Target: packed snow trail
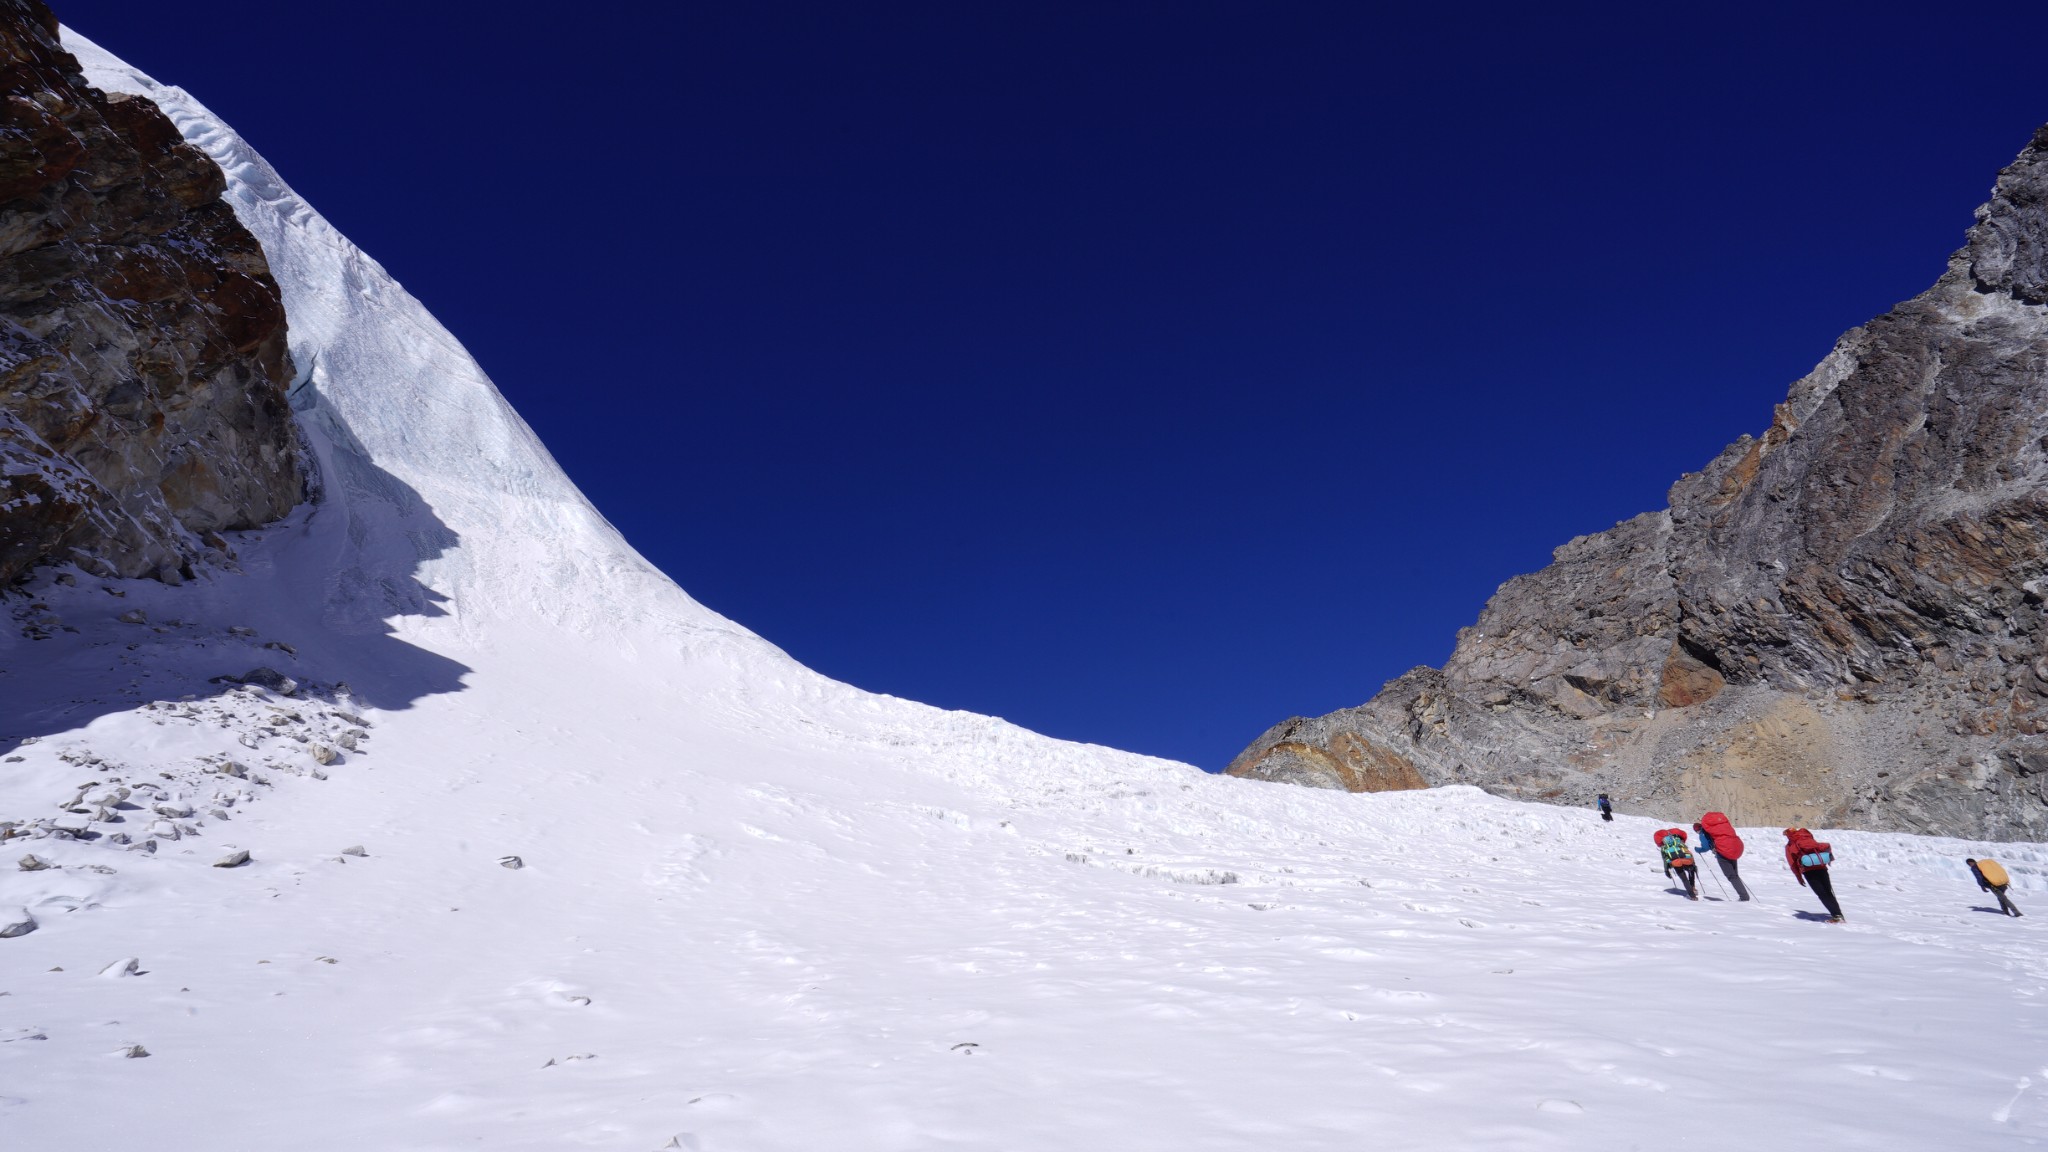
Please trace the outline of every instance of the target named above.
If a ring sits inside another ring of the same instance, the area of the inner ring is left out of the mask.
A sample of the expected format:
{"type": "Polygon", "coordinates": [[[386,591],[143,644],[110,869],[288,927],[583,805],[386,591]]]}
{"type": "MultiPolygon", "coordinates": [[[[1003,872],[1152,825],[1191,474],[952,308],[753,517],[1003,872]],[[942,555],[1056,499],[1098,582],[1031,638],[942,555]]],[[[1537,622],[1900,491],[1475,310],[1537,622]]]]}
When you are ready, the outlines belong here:
{"type": "Polygon", "coordinates": [[[72,37],[98,84],[148,94],[228,172],[237,209],[266,246],[286,294],[302,381],[293,398],[322,466],[323,502],[236,544],[242,569],[183,587],[38,576],[42,640],[0,639],[0,820],[29,812],[98,838],[39,835],[0,845],[0,915],[25,908],[36,929],[0,943],[0,1124],[10,1147],[217,1149],[1204,1150],[1652,1148],[1694,1131],[1731,1146],[2018,1148],[2048,1141],[2048,969],[2036,918],[2007,920],[1967,877],[1965,854],[2000,858],[2030,911],[2048,865],[2043,848],[1831,831],[1848,925],[1832,927],[1779,863],[1775,830],[1747,828],[1750,903],[1686,899],[1662,877],[1648,833],[1661,822],[1508,802],[1463,789],[1357,797],[1234,780],[834,685],[693,602],[637,557],[577,494],[455,341],[189,96],[157,85],[72,37]],[[262,662],[294,677],[293,691],[213,682],[262,662]]]}

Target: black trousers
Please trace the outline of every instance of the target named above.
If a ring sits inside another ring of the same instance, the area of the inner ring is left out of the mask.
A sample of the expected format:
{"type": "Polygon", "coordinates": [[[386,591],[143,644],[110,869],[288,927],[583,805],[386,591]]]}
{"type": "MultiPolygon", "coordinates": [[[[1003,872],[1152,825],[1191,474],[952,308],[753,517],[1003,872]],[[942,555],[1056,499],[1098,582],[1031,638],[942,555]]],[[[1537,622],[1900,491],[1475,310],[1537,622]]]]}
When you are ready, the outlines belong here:
{"type": "Polygon", "coordinates": [[[1994,885],[1989,888],[1996,896],[2001,906],[2001,910],[2012,916],[2018,916],[2022,915],[2017,908],[2008,898],[2006,894],[2008,885],[1994,885]]]}
{"type": "Polygon", "coordinates": [[[1740,901],[1747,901],[1752,898],[1740,878],[1736,861],[1721,856],[1717,853],[1715,857],[1722,873],[1737,895],[1740,901]]]}
{"type": "Polygon", "coordinates": [[[1823,866],[1805,870],[1804,877],[1808,886],[1812,889],[1832,916],[1840,919],[1843,914],[1832,889],[1831,881],[1827,868],[1823,866]]]}
{"type": "Polygon", "coordinates": [[[1675,865],[1674,869],[1680,877],[1689,898],[1696,898],[1697,872],[1696,865],[1675,865]]]}

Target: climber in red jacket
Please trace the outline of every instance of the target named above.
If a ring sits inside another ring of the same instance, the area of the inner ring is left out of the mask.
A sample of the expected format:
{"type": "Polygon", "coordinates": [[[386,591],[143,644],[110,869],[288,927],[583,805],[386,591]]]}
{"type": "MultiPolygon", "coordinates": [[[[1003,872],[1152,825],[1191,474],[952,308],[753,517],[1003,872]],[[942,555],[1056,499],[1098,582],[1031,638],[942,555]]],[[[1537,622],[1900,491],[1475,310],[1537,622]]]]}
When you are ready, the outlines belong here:
{"type": "Polygon", "coordinates": [[[1830,913],[1829,923],[1842,923],[1845,918],[1833,892],[1828,867],[1833,858],[1830,844],[1816,840],[1810,831],[1803,828],[1787,828],[1783,830],[1787,841],[1785,851],[1788,865],[1803,886],[1811,887],[1830,913]]]}

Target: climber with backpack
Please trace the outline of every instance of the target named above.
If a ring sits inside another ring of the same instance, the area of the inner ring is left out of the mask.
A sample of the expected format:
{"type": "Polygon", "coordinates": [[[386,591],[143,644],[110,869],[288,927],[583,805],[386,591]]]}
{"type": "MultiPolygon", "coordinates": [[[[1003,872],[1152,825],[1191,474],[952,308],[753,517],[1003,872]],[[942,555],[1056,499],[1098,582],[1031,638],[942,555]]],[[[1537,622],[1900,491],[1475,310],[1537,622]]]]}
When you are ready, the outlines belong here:
{"type": "Polygon", "coordinates": [[[1610,823],[1613,819],[1611,803],[1606,793],[1600,793],[1597,798],[1597,804],[1602,820],[1610,823]]]}
{"type": "Polygon", "coordinates": [[[1988,859],[1966,859],[1966,863],[1981,889],[1993,893],[1999,901],[2002,913],[2019,918],[2022,914],[2006,895],[2011,880],[2005,870],[1998,862],[1988,859]]]}
{"type": "Polygon", "coordinates": [[[1744,850],[1743,843],[1726,815],[1719,812],[1708,812],[1693,827],[1699,838],[1699,849],[1712,853],[1722,874],[1742,902],[1751,901],[1751,896],[1740,878],[1737,863],[1744,850]]]}
{"type": "Polygon", "coordinates": [[[1669,878],[1675,871],[1683,884],[1688,899],[1698,901],[1697,886],[1697,866],[1687,846],[1687,839],[1683,829],[1667,828],[1653,833],[1653,842],[1658,846],[1663,860],[1665,875],[1669,878]]]}
{"type": "Polygon", "coordinates": [[[1788,865],[1802,885],[1812,889],[1830,913],[1828,923],[1843,923],[1845,919],[1833,891],[1829,871],[1833,859],[1830,845],[1815,839],[1809,830],[1802,828],[1785,828],[1784,833],[1787,842],[1785,852],[1788,865]]]}

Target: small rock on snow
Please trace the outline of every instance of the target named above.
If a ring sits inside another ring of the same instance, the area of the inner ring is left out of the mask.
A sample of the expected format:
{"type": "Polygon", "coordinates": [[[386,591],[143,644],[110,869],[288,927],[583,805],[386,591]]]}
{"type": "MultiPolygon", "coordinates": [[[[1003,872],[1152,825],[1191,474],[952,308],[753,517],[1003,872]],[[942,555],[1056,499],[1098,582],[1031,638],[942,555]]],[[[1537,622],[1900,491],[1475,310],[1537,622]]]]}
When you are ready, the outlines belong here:
{"type": "Polygon", "coordinates": [[[523,861],[519,856],[513,855],[509,855],[500,858],[498,862],[503,867],[510,869],[519,869],[524,867],[523,861]]]}
{"type": "Polygon", "coordinates": [[[133,624],[146,624],[146,615],[143,610],[138,608],[129,610],[118,615],[117,620],[121,622],[133,624]]]}
{"type": "Polygon", "coordinates": [[[342,855],[348,856],[367,857],[366,849],[361,845],[357,845],[344,848],[341,852],[342,855]]]}
{"type": "Polygon", "coordinates": [[[121,1053],[125,1058],[146,1058],[152,1054],[141,1044],[136,1044],[124,1048],[121,1053]]]}
{"type": "Polygon", "coordinates": [[[219,868],[232,868],[241,866],[249,862],[252,854],[247,850],[237,850],[215,862],[213,866],[219,868]]]}
{"type": "Polygon", "coordinates": [[[53,866],[51,862],[39,857],[32,853],[27,853],[18,859],[18,868],[23,871],[36,871],[48,869],[53,866]]]}
{"type": "Polygon", "coordinates": [[[38,925],[26,909],[17,907],[10,910],[0,911],[0,939],[22,936],[34,931],[38,925]]]}
{"type": "Polygon", "coordinates": [[[224,679],[243,684],[265,688],[287,697],[295,695],[299,687],[299,681],[266,666],[253,669],[239,677],[222,677],[224,679]]]}
{"type": "Polygon", "coordinates": [[[119,978],[140,975],[139,958],[129,957],[112,963],[103,968],[98,975],[103,978],[119,978]]]}

